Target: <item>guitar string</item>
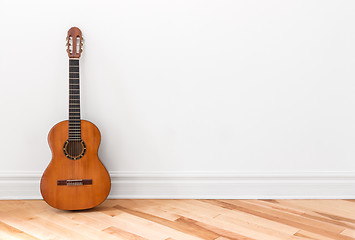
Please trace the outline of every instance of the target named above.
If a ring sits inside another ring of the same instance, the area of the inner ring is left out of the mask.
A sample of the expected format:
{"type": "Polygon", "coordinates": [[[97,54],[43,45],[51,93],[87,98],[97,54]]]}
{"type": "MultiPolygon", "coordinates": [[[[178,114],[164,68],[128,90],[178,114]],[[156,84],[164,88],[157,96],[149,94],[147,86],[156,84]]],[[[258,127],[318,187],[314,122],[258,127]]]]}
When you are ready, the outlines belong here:
{"type": "MultiPolygon", "coordinates": [[[[71,60],[69,60],[69,123],[72,123],[68,125],[70,126],[71,125],[73,126],[72,118],[71,120],[71,115],[70,113],[71,107],[73,103],[71,92],[71,90],[70,90],[72,85],[71,85],[72,83],[70,67],[71,65],[71,60]]],[[[70,155],[73,155],[73,143],[71,139],[68,144],[69,144],[71,152],[70,151],[70,155]]],[[[70,179],[73,179],[74,175],[73,171],[75,166],[74,165],[72,169],[71,167],[70,175],[70,179]]],[[[69,139],[73,138],[72,137],[73,133],[71,129],[69,129],[69,139]]]]}
{"type": "MultiPolygon", "coordinates": [[[[80,72],[79,67],[79,58],[71,62],[70,59],[69,62],[69,79],[70,77],[69,86],[69,120],[72,126],[68,131],[69,135],[69,140],[70,144],[68,143],[69,147],[68,149],[70,152],[71,157],[75,158],[80,157],[84,150],[84,147],[81,142],[81,130],[80,107],[80,80],[79,76],[80,72]],[[73,103],[75,105],[77,110],[73,110],[73,103]],[[71,67],[76,70],[77,71],[71,71],[71,67]],[[76,73],[74,74],[70,74],[71,73],[76,73]],[[73,76],[71,79],[71,75],[73,76]]],[[[72,179],[76,179],[76,176],[80,175],[78,166],[77,159],[74,160],[72,171],[71,170],[72,179]]]]}
{"type": "MultiPolygon", "coordinates": [[[[70,149],[71,153],[70,155],[75,158],[76,148],[76,140],[75,142],[77,128],[77,124],[73,116],[73,110],[74,98],[72,94],[73,94],[74,90],[73,84],[74,80],[72,78],[71,80],[72,75],[71,66],[74,66],[74,62],[70,60],[69,61],[69,79],[70,77],[69,84],[69,94],[70,98],[69,103],[70,101],[69,112],[69,120],[71,124],[71,129],[69,129],[70,141],[70,149]],[[73,63],[73,65],[70,64],[73,63]]],[[[76,164],[75,159],[73,163],[72,161],[72,166],[73,164],[71,175],[71,179],[75,179],[76,171],[76,164]]]]}
{"type": "MultiPolygon", "coordinates": [[[[74,114],[80,119],[76,120],[79,126],[78,136],[78,140],[79,139],[76,145],[77,145],[77,149],[76,152],[78,156],[80,156],[79,154],[81,142],[81,125],[80,112],[78,113],[80,114],[74,114]]],[[[79,64],[79,60],[77,60],[77,65],[76,65],[78,80],[78,91],[75,92],[78,92],[78,99],[79,104],[80,104],[80,81],[79,64]]],[[[77,174],[78,178],[80,175],[80,171],[79,173],[80,168],[78,167],[75,169],[79,172],[77,174]]],[[[79,160],[75,160],[77,166],[79,164],[78,161],[79,160]]],[[[77,105],[79,106],[81,105],[77,105]]],[[[80,111],[80,109],[78,110],[80,111]]]]}
{"type": "MultiPolygon", "coordinates": [[[[71,90],[70,91],[71,87],[70,70],[70,65],[71,61],[69,59],[69,140],[68,145],[70,149],[71,153],[67,155],[71,155],[73,151],[72,149],[71,136],[72,135],[70,127],[71,123],[71,120],[70,111],[72,103],[71,90]]],[[[73,174],[71,168],[69,171],[69,174],[71,180],[73,176],[73,174]]]]}
{"type": "MultiPolygon", "coordinates": [[[[80,114],[74,114],[76,119],[78,116],[79,115],[79,121],[78,119],[74,120],[77,121],[78,125],[79,125],[80,131],[78,131],[80,134],[76,133],[78,139],[76,143],[76,154],[78,157],[78,153],[80,149],[79,146],[81,142],[79,139],[81,139],[81,126],[80,114]]],[[[76,62],[75,66],[76,66],[75,68],[77,72],[75,75],[77,75],[78,79],[77,79],[78,81],[79,91],[75,91],[79,93],[80,93],[80,85],[79,68],[79,59],[78,59],[74,62],[76,62]]],[[[80,105],[80,95],[74,95],[78,97],[75,98],[78,98],[77,103],[78,101],[80,105]]],[[[75,165],[79,164],[76,162],[79,160],[75,160],[75,165]]],[[[75,51],[77,51],[77,46],[75,46],[75,51]]],[[[75,170],[79,171],[79,168],[78,168],[75,170]]],[[[80,176],[78,175],[77,175],[75,176],[80,176]]]]}
{"type": "MultiPolygon", "coordinates": [[[[76,153],[78,154],[80,150],[81,140],[80,142],[81,138],[81,124],[80,113],[78,114],[76,114],[79,119],[80,120],[76,120],[79,124],[79,129],[80,129],[78,136],[78,140],[79,138],[77,145],[77,149],[76,153]]],[[[77,66],[76,69],[77,67],[78,83],[78,93],[77,97],[78,95],[78,101],[80,105],[80,81],[79,64],[79,60],[77,60],[78,64],[77,62],[77,66]]],[[[76,161],[75,159],[77,165],[78,164],[79,164],[77,159],[76,161]]],[[[76,168],[78,172],[80,169],[80,168],[76,168]]],[[[76,173],[79,174],[76,176],[79,176],[80,173],[76,173]]],[[[79,110],[80,112],[80,109],[79,110]]]]}

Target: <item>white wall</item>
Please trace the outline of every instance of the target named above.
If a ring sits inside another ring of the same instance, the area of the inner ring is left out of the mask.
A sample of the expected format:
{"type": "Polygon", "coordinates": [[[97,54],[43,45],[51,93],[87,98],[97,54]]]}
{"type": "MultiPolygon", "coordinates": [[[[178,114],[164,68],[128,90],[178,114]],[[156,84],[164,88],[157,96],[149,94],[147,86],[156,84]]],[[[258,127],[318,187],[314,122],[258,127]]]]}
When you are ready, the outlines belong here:
{"type": "Polygon", "coordinates": [[[68,62],[65,46],[66,31],[72,26],[80,27],[86,40],[81,61],[82,118],[90,120],[98,126],[102,135],[100,154],[102,161],[111,172],[128,173],[172,172],[176,173],[195,172],[222,174],[226,172],[267,174],[280,173],[332,173],[355,172],[355,1],[345,1],[280,1],[274,0],[234,1],[230,0],[212,1],[185,0],[75,1],[14,0],[0,2],[0,58],[1,150],[0,173],[41,173],[50,161],[51,154],[47,144],[47,133],[54,124],[67,118],[68,86],[68,62]]]}

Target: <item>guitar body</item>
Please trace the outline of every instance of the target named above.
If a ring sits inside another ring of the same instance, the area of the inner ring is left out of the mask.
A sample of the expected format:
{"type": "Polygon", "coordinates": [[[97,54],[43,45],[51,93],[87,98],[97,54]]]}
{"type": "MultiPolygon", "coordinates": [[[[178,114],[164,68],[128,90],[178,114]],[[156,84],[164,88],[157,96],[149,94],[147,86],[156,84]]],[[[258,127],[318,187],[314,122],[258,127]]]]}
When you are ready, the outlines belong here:
{"type": "Polygon", "coordinates": [[[65,153],[65,144],[68,139],[68,121],[63,121],[55,125],[50,131],[48,136],[48,140],[52,153],[52,159],[45,171],[41,180],[40,189],[43,197],[46,202],[53,207],[65,210],[76,210],[92,208],[103,202],[107,197],[110,191],[111,184],[109,175],[106,169],[98,157],[98,150],[101,138],[98,128],[92,123],[81,119],[81,138],[86,149],[82,149],[79,151],[85,151],[81,158],[75,160],[68,158],[65,153]],[[85,181],[80,182],[81,179],[85,181]]]}

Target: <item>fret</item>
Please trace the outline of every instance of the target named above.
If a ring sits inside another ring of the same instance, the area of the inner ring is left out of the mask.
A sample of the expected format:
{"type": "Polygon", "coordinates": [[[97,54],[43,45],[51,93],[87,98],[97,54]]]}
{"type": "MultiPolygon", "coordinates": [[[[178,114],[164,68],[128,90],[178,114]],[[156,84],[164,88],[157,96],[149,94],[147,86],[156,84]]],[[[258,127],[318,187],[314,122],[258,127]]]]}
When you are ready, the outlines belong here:
{"type": "Polygon", "coordinates": [[[69,72],[79,72],[79,66],[69,66],[69,72]]]}
{"type": "Polygon", "coordinates": [[[71,90],[80,90],[80,88],[79,84],[69,84],[70,91],[71,90]]]}
{"type": "Polygon", "coordinates": [[[79,100],[80,99],[80,95],[76,95],[70,94],[70,99],[75,100],[79,100]]]}
{"type": "Polygon", "coordinates": [[[69,78],[79,78],[79,73],[75,73],[69,72],[69,78]]]}
{"type": "Polygon", "coordinates": [[[75,79],[69,79],[69,84],[78,84],[79,86],[79,78],[75,79]]]}
{"type": "Polygon", "coordinates": [[[79,59],[69,59],[69,65],[72,66],[79,66],[79,59]]]}

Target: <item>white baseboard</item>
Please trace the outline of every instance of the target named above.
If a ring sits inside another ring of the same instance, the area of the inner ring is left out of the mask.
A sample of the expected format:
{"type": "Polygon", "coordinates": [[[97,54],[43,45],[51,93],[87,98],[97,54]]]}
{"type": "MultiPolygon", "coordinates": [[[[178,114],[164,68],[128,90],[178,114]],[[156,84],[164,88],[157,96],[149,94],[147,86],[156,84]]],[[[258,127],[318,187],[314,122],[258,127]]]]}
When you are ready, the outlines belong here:
{"type": "MultiPolygon", "coordinates": [[[[173,198],[230,199],[297,199],[301,198],[312,199],[326,198],[327,199],[355,199],[355,172],[318,172],[296,173],[244,173],[222,172],[114,172],[110,172],[112,183],[111,193],[108,198],[156,198],[169,199],[173,198]]],[[[39,189],[39,184],[42,172],[0,172],[0,199],[42,199],[39,189]]]]}

